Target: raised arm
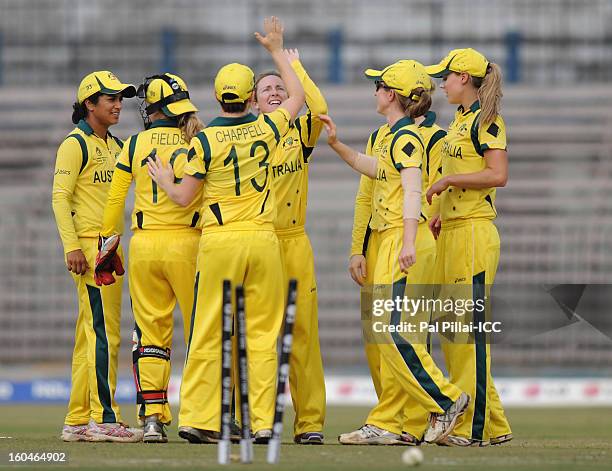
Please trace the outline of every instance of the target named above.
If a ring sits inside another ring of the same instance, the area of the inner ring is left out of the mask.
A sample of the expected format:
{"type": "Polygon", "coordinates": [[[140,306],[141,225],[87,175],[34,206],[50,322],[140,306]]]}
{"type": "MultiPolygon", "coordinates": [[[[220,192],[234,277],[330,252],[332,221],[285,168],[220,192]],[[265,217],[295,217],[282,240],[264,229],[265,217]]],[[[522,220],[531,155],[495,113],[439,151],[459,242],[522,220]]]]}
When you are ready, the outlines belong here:
{"type": "Polygon", "coordinates": [[[289,112],[292,122],[297,117],[305,102],[305,96],[304,89],[300,81],[283,51],[283,27],[281,21],[276,17],[264,18],[264,28],[265,36],[258,32],[254,33],[257,40],[268,50],[283,81],[287,90],[289,98],[279,106],[289,112]]]}
{"type": "Polygon", "coordinates": [[[371,178],[376,178],[377,166],[378,163],[376,158],[358,152],[340,141],[337,137],[336,126],[332,119],[326,115],[320,115],[319,117],[323,123],[328,136],[328,143],[333,150],[350,166],[358,172],[371,178]]]}
{"type": "Polygon", "coordinates": [[[319,115],[328,113],[328,108],[326,100],[320,90],[307,73],[300,60],[299,51],[296,49],[285,49],[284,52],[302,84],[304,88],[306,105],[308,108],[308,113],[299,117],[300,123],[300,137],[303,144],[307,147],[313,148],[316,144],[323,127],[323,124],[319,118],[319,115]]]}

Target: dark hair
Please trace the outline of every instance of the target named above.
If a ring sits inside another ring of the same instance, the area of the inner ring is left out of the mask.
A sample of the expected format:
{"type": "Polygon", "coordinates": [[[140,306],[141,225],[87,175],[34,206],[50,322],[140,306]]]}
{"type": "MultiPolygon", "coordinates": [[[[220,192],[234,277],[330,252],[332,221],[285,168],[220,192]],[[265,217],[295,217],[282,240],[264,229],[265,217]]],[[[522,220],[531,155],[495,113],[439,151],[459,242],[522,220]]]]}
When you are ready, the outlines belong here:
{"type": "Polygon", "coordinates": [[[405,113],[413,119],[426,114],[431,107],[432,101],[430,93],[423,88],[420,87],[411,91],[410,97],[417,96],[419,101],[415,101],[409,97],[405,97],[396,93],[397,98],[405,113]]]}
{"type": "Polygon", "coordinates": [[[240,113],[244,112],[247,108],[248,104],[248,101],[243,102],[231,103],[224,103],[220,101],[219,102],[223,111],[227,113],[240,113]]]}
{"type": "Polygon", "coordinates": [[[257,76],[254,86],[254,90],[253,97],[254,95],[254,100],[257,101],[257,90],[259,82],[266,77],[270,76],[274,76],[278,77],[282,79],[281,74],[274,70],[270,70],[262,73],[257,76]]]}
{"type": "Polygon", "coordinates": [[[97,104],[101,94],[100,92],[95,92],[92,96],[88,97],[84,102],[80,104],[76,101],[73,105],[72,121],[74,124],[78,124],[80,120],[85,119],[88,113],[87,108],[85,104],[85,101],[88,100],[95,105],[97,104]]]}

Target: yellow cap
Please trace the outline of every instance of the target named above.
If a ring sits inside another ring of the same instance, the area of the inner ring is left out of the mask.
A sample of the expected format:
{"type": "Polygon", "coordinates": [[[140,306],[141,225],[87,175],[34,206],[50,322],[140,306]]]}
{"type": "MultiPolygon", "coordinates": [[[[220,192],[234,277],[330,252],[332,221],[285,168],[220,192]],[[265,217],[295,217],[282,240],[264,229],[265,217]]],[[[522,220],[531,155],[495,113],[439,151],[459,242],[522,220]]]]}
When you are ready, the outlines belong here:
{"type": "Polygon", "coordinates": [[[191,103],[186,83],[179,76],[168,73],[164,73],[166,74],[153,76],[146,79],[142,89],[146,91],[146,96],[139,87],[140,96],[145,98],[146,102],[150,105],[157,105],[157,106],[147,106],[147,113],[151,114],[156,111],[160,110],[167,116],[172,117],[181,115],[185,113],[198,111],[197,107],[191,103]]]}
{"type": "Polygon", "coordinates": [[[222,67],[217,74],[215,80],[215,92],[217,100],[224,103],[235,103],[244,102],[250,99],[254,88],[254,73],[249,67],[238,63],[231,63],[222,67]]]}
{"type": "Polygon", "coordinates": [[[78,88],[77,97],[78,103],[81,104],[88,98],[98,92],[109,95],[121,93],[123,97],[130,98],[136,96],[136,88],[131,84],[123,84],[111,71],[97,71],[91,73],[83,78],[78,88]]]}
{"type": "Polygon", "coordinates": [[[451,51],[439,64],[428,66],[426,68],[428,74],[433,77],[440,78],[451,72],[463,73],[464,72],[474,77],[483,78],[486,74],[489,63],[485,57],[477,51],[471,48],[457,49],[451,51]]]}
{"type": "Polygon", "coordinates": [[[422,88],[426,90],[431,90],[432,86],[431,80],[425,70],[424,66],[418,62],[413,60],[400,60],[386,67],[382,70],[368,69],[365,72],[366,77],[370,79],[383,82],[389,88],[394,90],[402,96],[408,97],[412,91],[418,88],[422,88]]]}

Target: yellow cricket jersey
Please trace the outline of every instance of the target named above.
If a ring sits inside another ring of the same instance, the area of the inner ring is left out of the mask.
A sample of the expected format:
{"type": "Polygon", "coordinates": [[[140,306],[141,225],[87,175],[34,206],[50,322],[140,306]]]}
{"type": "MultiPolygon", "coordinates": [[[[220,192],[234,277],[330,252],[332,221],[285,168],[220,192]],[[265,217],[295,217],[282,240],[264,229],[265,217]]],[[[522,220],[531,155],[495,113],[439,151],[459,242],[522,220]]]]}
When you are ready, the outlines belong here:
{"type": "Polygon", "coordinates": [[[192,139],[189,158],[185,173],[204,181],[201,203],[201,211],[204,231],[222,227],[235,222],[245,222],[259,224],[273,223],[276,209],[274,195],[272,191],[269,165],[274,152],[289,128],[290,116],[285,109],[279,108],[273,112],[261,114],[257,117],[250,113],[240,118],[217,117],[192,139]]]}
{"type": "Polygon", "coordinates": [[[122,141],[108,133],[106,140],[94,134],[93,130],[85,120],[81,120],[73,131],[64,139],[57,152],[52,194],[52,206],[65,253],[81,249],[78,239],[82,237],[98,237],[102,222],[102,217],[113,175],[116,160],[123,146],[122,141]]]}
{"type": "MultiPolygon", "coordinates": [[[[505,150],[507,145],[505,124],[502,117],[498,116],[494,122],[485,128],[479,127],[480,105],[477,100],[467,111],[460,106],[453,121],[450,125],[442,146],[442,164],[443,176],[449,175],[479,172],[487,168],[483,153],[489,149],[501,149],[505,150]]],[[[474,189],[467,189],[455,187],[450,187],[441,194],[440,205],[440,213],[443,221],[457,219],[477,218],[494,219],[496,215],[495,203],[496,188],[474,189]]]]}
{"type": "Polygon", "coordinates": [[[272,160],[271,169],[273,184],[277,206],[276,217],[274,223],[276,229],[281,230],[305,225],[308,189],[308,169],[309,159],[323,127],[318,115],[327,113],[327,104],[321,92],[307,74],[301,63],[296,60],[291,63],[305,90],[308,113],[299,117],[281,140],[272,160]]]}
{"type": "MultiPolygon", "coordinates": [[[[423,155],[422,172],[422,202],[420,223],[426,222],[430,217],[438,212],[435,205],[436,197],[433,206],[429,206],[425,197],[427,188],[441,177],[441,156],[442,140],[447,133],[435,122],[436,116],[434,112],[428,112],[422,122],[417,126],[425,151],[423,155]]],[[[372,197],[375,180],[362,175],[356,196],[351,249],[351,255],[358,254],[365,254],[370,230],[370,224],[372,216],[372,197]]],[[[379,133],[385,126],[371,134],[365,151],[366,155],[373,155],[373,147],[379,133]]]]}
{"type": "Polygon", "coordinates": [[[439,196],[434,196],[431,206],[427,201],[426,196],[427,190],[438,180],[442,177],[442,167],[441,169],[443,140],[446,135],[446,131],[441,128],[436,122],[436,114],[430,111],[425,115],[425,119],[419,124],[418,129],[423,141],[425,148],[425,152],[423,157],[422,174],[422,193],[421,214],[420,223],[428,221],[433,216],[439,213],[439,196]]]}
{"type": "Polygon", "coordinates": [[[380,127],[375,136],[371,137],[372,143],[371,148],[372,154],[378,158],[377,174],[372,191],[372,218],[370,225],[371,229],[380,231],[395,227],[403,227],[403,190],[401,182],[400,171],[405,168],[420,168],[423,160],[424,147],[416,125],[411,117],[403,117],[391,127],[387,124],[380,127]]]}
{"type": "Polygon", "coordinates": [[[166,165],[170,165],[174,171],[175,183],[180,182],[184,174],[188,159],[189,147],[175,121],[166,119],[155,121],[150,128],[129,138],[119,156],[116,166],[115,177],[111,186],[103,220],[102,235],[107,236],[119,232],[120,223],[123,219],[124,203],[133,178],[135,182],[135,200],[132,215],[132,230],[143,229],[161,230],[189,228],[198,228],[200,223],[199,194],[188,207],[182,207],[171,200],[148,175],[147,162],[148,157],[159,159],[166,165]]]}

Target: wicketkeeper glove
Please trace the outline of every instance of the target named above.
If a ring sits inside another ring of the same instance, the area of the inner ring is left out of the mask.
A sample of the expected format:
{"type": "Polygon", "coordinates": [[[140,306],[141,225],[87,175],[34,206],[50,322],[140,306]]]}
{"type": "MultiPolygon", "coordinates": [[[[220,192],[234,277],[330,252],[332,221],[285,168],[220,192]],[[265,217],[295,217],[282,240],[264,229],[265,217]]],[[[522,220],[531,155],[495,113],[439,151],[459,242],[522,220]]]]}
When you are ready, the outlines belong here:
{"type": "Polygon", "coordinates": [[[99,252],[96,257],[95,264],[94,279],[98,286],[113,284],[116,280],[112,273],[114,272],[119,276],[125,273],[121,260],[117,252],[120,241],[120,236],[117,234],[107,237],[99,236],[98,245],[99,252]]]}

